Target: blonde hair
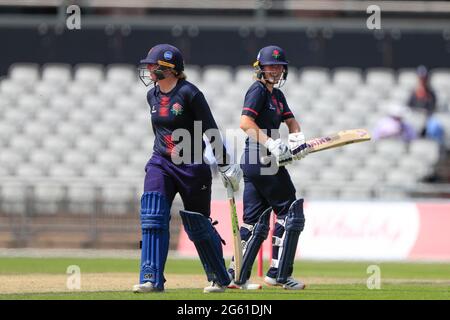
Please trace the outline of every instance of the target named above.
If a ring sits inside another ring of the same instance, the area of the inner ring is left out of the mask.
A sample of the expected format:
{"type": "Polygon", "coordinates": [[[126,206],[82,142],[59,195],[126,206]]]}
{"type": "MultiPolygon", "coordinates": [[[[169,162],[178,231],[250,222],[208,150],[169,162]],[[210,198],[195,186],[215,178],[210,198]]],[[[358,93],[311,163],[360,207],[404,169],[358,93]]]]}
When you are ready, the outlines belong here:
{"type": "Polygon", "coordinates": [[[186,80],[187,78],[186,74],[182,71],[180,72],[176,75],[176,77],[177,79],[182,80],[186,80]]]}

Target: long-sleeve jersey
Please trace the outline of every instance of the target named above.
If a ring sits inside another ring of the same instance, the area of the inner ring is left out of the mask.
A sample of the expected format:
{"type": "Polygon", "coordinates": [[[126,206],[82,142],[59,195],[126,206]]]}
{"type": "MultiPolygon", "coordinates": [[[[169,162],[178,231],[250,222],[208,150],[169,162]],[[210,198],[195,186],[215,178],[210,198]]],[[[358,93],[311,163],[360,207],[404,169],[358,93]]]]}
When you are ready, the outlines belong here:
{"type": "MultiPolygon", "coordinates": [[[[179,148],[175,147],[179,144],[183,146],[183,153],[190,149],[189,163],[194,163],[203,162],[203,153],[205,148],[205,144],[202,137],[205,132],[210,129],[216,129],[218,134],[218,128],[207,102],[202,92],[193,84],[185,80],[178,80],[176,86],[169,92],[165,93],[161,92],[159,86],[156,86],[150,90],[147,95],[147,100],[150,107],[152,125],[155,136],[154,152],[165,157],[171,157],[174,152],[179,152],[179,148]],[[188,131],[190,141],[175,141],[173,134],[176,129],[184,129],[186,134],[188,131]],[[201,131],[194,132],[196,121],[201,121],[201,131]],[[190,142],[190,148],[186,150],[185,145],[190,142]]],[[[215,134],[216,139],[220,139],[216,145],[222,146],[222,150],[212,149],[219,165],[229,163],[229,156],[219,135],[215,134]]],[[[186,155],[182,153],[180,154],[185,159],[186,155]]]]}

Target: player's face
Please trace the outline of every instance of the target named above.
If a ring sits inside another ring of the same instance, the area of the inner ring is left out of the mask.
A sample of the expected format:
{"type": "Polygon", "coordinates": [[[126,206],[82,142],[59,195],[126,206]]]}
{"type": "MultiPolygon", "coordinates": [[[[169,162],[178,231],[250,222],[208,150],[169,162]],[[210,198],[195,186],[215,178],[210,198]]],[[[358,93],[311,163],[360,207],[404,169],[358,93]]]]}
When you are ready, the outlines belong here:
{"type": "Polygon", "coordinates": [[[154,71],[160,66],[157,64],[149,64],[148,63],[147,68],[150,72],[150,76],[152,80],[153,81],[157,81],[157,78],[155,74],[154,75],[154,71]]]}
{"type": "Polygon", "coordinates": [[[284,69],[283,65],[265,65],[264,68],[265,76],[268,81],[272,83],[277,83],[280,79],[284,69]]]}

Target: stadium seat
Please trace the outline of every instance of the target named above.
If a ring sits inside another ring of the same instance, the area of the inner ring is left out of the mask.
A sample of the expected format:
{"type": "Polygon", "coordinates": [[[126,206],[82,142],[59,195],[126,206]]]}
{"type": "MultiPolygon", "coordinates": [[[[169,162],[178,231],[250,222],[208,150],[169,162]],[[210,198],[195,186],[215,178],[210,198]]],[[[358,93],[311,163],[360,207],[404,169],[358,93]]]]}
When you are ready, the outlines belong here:
{"type": "Polygon", "coordinates": [[[233,79],[232,75],[233,71],[231,67],[223,65],[208,65],[203,68],[203,83],[210,85],[216,86],[220,86],[226,84],[231,84],[233,79]]]}
{"type": "Polygon", "coordinates": [[[334,188],[336,187],[329,186],[325,184],[313,184],[309,186],[308,186],[306,190],[305,191],[305,195],[307,199],[316,200],[328,200],[337,199],[339,194],[338,189],[334,188]]]}
{"type": "Polygon", "coordinates": [[[399,69],[398,72],[398,85],[403,88],[407,89],[412,90],[414,89],[418,82],[418,77],[415,69],[407,68],[405,69],[399,69]]]}
{"type": "Polygon", "coordinates": [[[28,86],[35,84],[39,79],[39,68],[38,64],[32,63],[15,63],[10,66],[9,71],[9,77],[13,82],[24,84],[28,86]]]}
{"type": "Polygon", "coordinates": [[[18,178],[31,179],[29,178],[43,177],[45,174],[45,170],[37,166],[32,166],[31,164],[23,163],[17,166],[15,170],[15,174],[18,178]]]}
{"type": "Polygon", "coordinates": [[[360,183],[363,183],[371,186],[383,181],[385,175],[377,171],[372,170],[368,168],[365,168],[354,172],[353,177],[353,181],[360,183]]]}
{"type": "Polygon", "coordinates": [[[27,199],[30,192],[30,188],[26,184],[18,182],[2,182],[0,185],[0,199],[1,211],[7,213],[18,214],[25,215],[27,206],[27,199]]]}
{"type": "Polygon", "coordinates": [[[235,68],[235,81],[241,88],[241,90],[248,87],[252,84],[254,80],[253,78],[254,74],[254,70],[251,66],[243,65],[235,68]]]}
{"type": "Polygon", "coordinates": [[[388,185],[395,186],[412,187],[417,181],[417,179],[415,175],[410,173],[412,172],[410,171],[404,167],[401,168],[403,169],[398,169],[391,171],[387,176],[386,174],[386,179],[385,183],[388,185]]]}
{"type": "Polygon", "coordinates": [[[57,87],[64,87],[68,85],[72,78],[72,69],[69,64],[55,63],[49,63],[42,66],[42,78],[43,82],[51,84],[57,87]]]}
{"type": "Polygon", "coordinates": [[[354,185],[350,185],[352,186],[346,186],[339,191],[339,200],[355,201],[368,200],[373,198],[373,191],[372,187],[364,185],[360,185],[356,186],[354,185]]]}
{"type": "Polygon", "coordinates": [[[202,81],[202,71],[200,67],[195,65],[185,65],[185,68],[184,73],[185,73],[187,77],[187,81],[191,82],[195,84],[202,81]]]}
{"type": "Polygon", "coordinates": [[[66,191],[63,185],[59,183],[54,183],[44,182],[42,183],[37,183],[34,188],[34,194],[35,200],[34,205],[34,209],[37,214],[55,214],[62,211],[62,207],[63,201],[66,195],[66,191]]]}
{"type": "Polygon", "coordinates": [[[109,64],[106,69],[106,78],[107,82],[113,84],[117,84],[127,86],[134,84],[138,79],[138,72],[137,68],[133,65],[129,64],[109,64]]]}
{"type": "Polygon", "coordinates": [[[333,83],[338,87],[348,91],[352,91],[356,87],[363,83],[362,73],[359,68],[347,67],[342,67],[333,69],[333,83]]]}
{"type": "Polygon", "coordinates": [[[330,79],[329,70],[325,68],[317,67],[307,67],[301,69],[300,74],[300,85],[308,87],[317,88],[321,87],[330,83],[330,79]]]}
{"type": "Polygon", "coordinates": [[[126,156],[113,151],[105,151],[96,155],[96,157],[95,162],[99,165],[111,170],[114,170],[125,164],[124,157],[126,156]]]}
{"type": "Polygon", "coordinates": [[[431,70],[430,75],[430,83],[432,87],[436,90],[450,90],[450,69],[440,68],[436,68],[431,70]]]}
{"type": "Polygon", "coordinates": [[[25,155],[26,155],[31,151],[29,150],[34,150],[37,146],[36,142],[35,141],[30,139],[26,136],[22,135],[18,135],[13,137],[12,137],[9,143],[9,148],[17,152],[19,152],[25,155]]]}
{"type": "Polygon", "coordinates": [[[420,160],[424,161],[429,164],[435,164],[439,159],[439,145],[435,141],[424,139],[413,140],[409,148],[409,153],[420,160]]]}
{"type": "Polygon", "coordinates": [[[19,165],[24,162],[25,158],[25,156],[23,153],[16,150],[10,149],[5,149],[0,152],[0,166],[4,168],[9,170],[14,169],[19,165]]]}
{"type": "Polygon", "coordinates": [[[92,214],[96,212],[96,200],[99,192],[96,186],[91,183],[82,183],[72,184],[68,185],[67,190],[67,195],[70,200],[68,207],[69,207],[69,211],[73,214],[92,214]]]}
{"type": "Polygon", "coordinates": [[[80,176],[80,173],[72,166],[64,164],[56,164],[54,165],[49,167],[47,173],[50,178],[60,179],[61,180],[66,181],[71,178],[76,178],[80,176]]]}
{"type": "Polygon", "coordinates": [[[404,142],[400,140],[396,139],[387,139],[383,140],[377,141],[376,146],[376,152],[379,157],[393,159],[398,159],[406,155],[407,151],[407,144],[404,142]]]}
{"type": "Polygon", "coordinates": [[[96,85],[104,81],[104,73],[103,66],[98,64],[93,64],[83,63],[75,66],[74,80],[77,82],[89,85],[96,85]]]}
{"type": "Polygon", "coordinates": [[[81,170],[85,167],[93,163],[92,157],[90,156],[86,153],[82,151],[74,150],[68,150],[62,154],[62,163],[67,166],[80,171],[81,170]]]}
{"type": "Polygon", "coordinates": [[[47,170],[56,163],[57,163],[58,159],[56,155],[47,151],[45,151],[41,149],[36,149],[30,152],[32,153],[29,156],[29,161],[33,166],[38,167],[44,170],[47,170]]]}
{"type": "Polygon", "coordinates": [[[100,141],[94,136],[83,136],[76,140],[75,145],[78,151],[79,150],[85,152],[90,156],[94,156],[97,153],[104,149],[104,144],[100,141]]]}
{"type": "Polygon", "coordinates": [[[104,202],[103,208],[106,214],[121,215],[132,213],[132,205],[136,197],[135,196],[136,191],[133,187],[126,184],[121,183],[121,184],[116,183],[114,184],[106,184],[102,186],[101,191],[101,196],[104,202]]]}
{"type": "Polygon", "coordinates": [[[85,167],[81,170],[82,175],[87,178],[91,179],[106,178],[111,178],[113,174],[114,171],[109,169],[104,166],[96,164],[92,164],[94,165],[89,165],[85,167]]]}
{"type": "Polygon", "coordinates": [[[366,83],[371,87],[375,87],[382,88],[385,90],[387,90],[393,86],[394,86],[395,82],[395,76],[393,70],[388,68],[370,68],[366,70],[366,83]]]}
{"type": "Polygon", "coordinates": [[[22,83],[18,83],[13,81],[9,79],[2,79],[0,83],[0,93],[4,96],[10,98],[16,98],[25,92],[26,88],[26,86],[22,83]]]}
{"type": "Polygon", "coordinates": [[[50,153],[57,155],[63,154],[63,153],[72,148],[72,145],[69,139],[67,139],[62,136],[55,135],[57,136],[50,136],[44,137],[46,138],[42,140],[42,148],[50,153]]]}
{"type": "Polygon", "coordinates": [[[52,97],[54,95],[62,93],[66,90],[63,88],[52,83],[44,82],[39,82],[34,87],[34,93],[40,97],[44,97],[48,99],[52,97]]]}

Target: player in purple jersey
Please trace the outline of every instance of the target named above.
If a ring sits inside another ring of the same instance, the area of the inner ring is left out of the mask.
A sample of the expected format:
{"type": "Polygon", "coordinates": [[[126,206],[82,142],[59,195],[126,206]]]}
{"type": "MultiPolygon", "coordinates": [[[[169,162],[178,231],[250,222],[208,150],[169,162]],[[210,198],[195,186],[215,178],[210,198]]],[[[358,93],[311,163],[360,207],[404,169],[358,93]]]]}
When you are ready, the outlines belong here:
{"type": "MultiPolygon", "coordinates": [[[[273,253],[270,267],[265,278],[265,282],[270,285],[281,286],[286,289],[293,290],[304,289],[304,284],[292,277],[294,259],[299,236],[304,226],[303,199],[296,199],[296,190],[284,165],[295,159],[300,159],[306,156],[307,152],[304,135],[301,131],[300,127],[288,105],[283,93],[279,88],[287,78],[288,72],[288,64],[283,49],[277,46],[268,46],[261,49],[254,64],[256,71],[256,80],[247,91],[241,116],[240,126],[247,134],[245,149],[241,161],[241,167],[244,173],[244,193],[243,197],[244,205],[243,224],[240,230],[242,240],[244,244],[244,257],[239,282],[230,284],[230,288],[244,284],[249,280],[252,266],[262,243],[268,236],[270,216],[272,209],[277,217],[272,241],[273,247],[273,253]],[[270,165],[261,163],[259,152],[261,148],[266,148],[275,159],[279,167],[275,174],[269,175],[262,172],[270,165]],[[289,146],[280,140],[278,129],[283,121],[289,129],[289,146]],[[293,155],[290,150],[299,150],[302,145],[303,150],[293,155]],[[256,163],[252,163],[252,159],[256,159],[256,163]],[[259,155],[254,157],[251,153],[259,155]]],[[[230,268],[230,273],[234,274],[234,270],[230,268]]]]}
{"type": "Polygon", "coordinates": [[[140,78],[147,85],[153,83],[154,87],[149,90],[147,96],[155,139],[153,154],[145,169],[144,192],[141,199],[141,209],[142,245],[140,273],[140,284],[134,286],[133,291],[137,293],[163,291],[165,279],[163,274],[169,246],[169,232],[170,210],[175,194],[180,193],[184,207],[180,212],[185,230],[196,248],[211,285],[205,288],[204,292],[223,292],[230,281],[230,277],[225,267],[222,250],[221,238],[214,227],[210,218],[211,185],[212,179],[210,167],[204,160],[203,153],[205,146],[202,137],[204,133],[222,147],[213,149],[225,187],[231,186],[234,191],[238,190],[242,172],[238,165],[232,164],[218,132],[217,126],[204,95],[196,86],[186,80],[182,55],[176,47],[166,44],[159,44],[150,49],[146,58],[141,60],[140,78]],[[186,133],[179,139],[179,132],[186,133]],[[196,133],[199,124],[201,132],[196,133]]]}

